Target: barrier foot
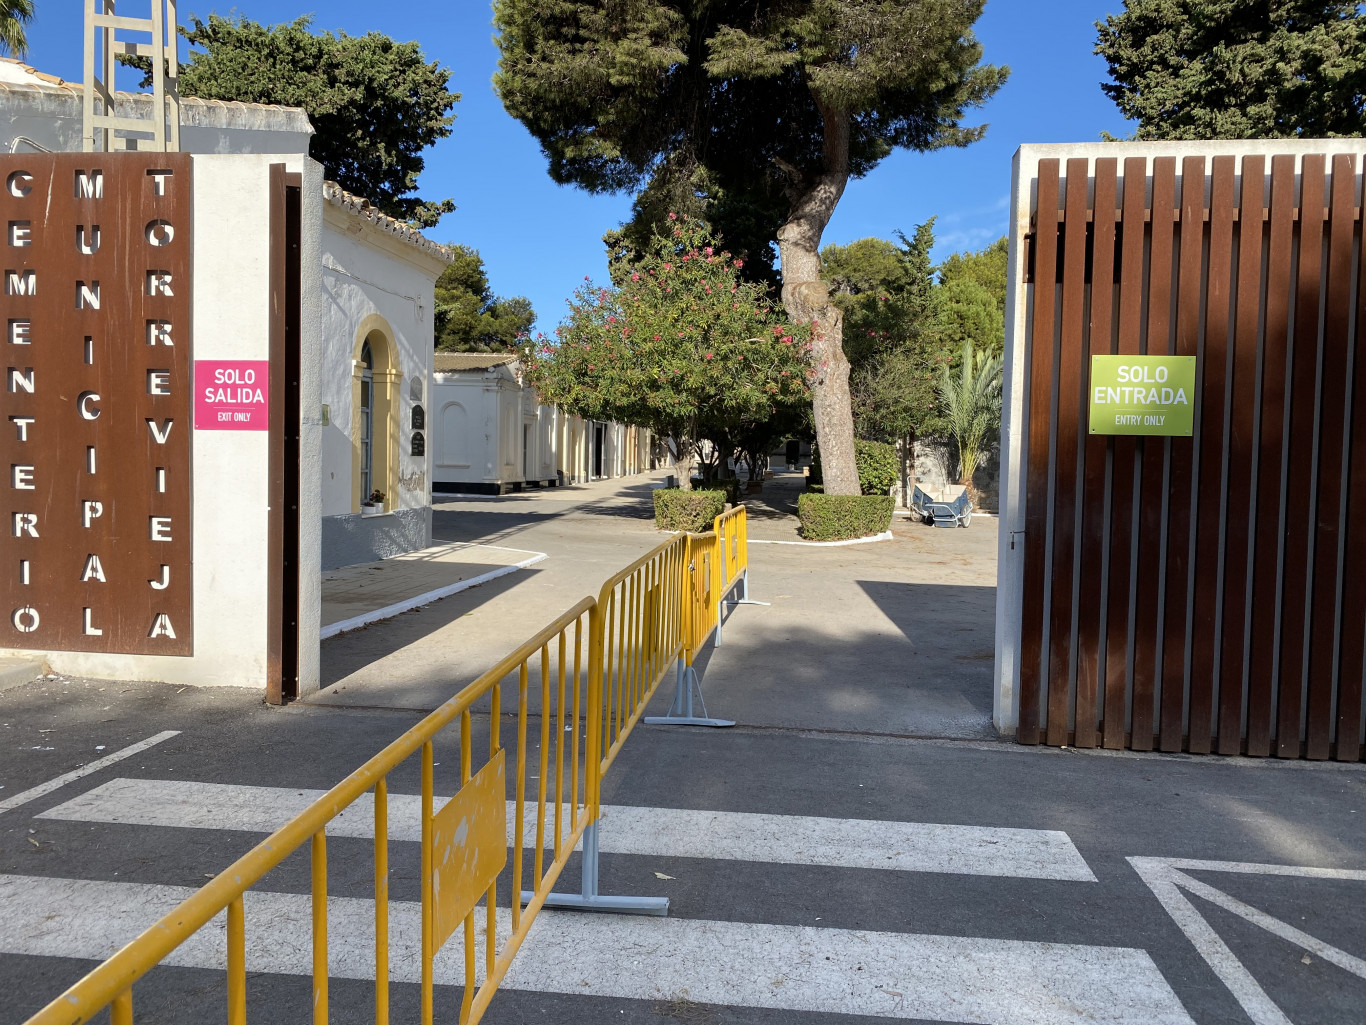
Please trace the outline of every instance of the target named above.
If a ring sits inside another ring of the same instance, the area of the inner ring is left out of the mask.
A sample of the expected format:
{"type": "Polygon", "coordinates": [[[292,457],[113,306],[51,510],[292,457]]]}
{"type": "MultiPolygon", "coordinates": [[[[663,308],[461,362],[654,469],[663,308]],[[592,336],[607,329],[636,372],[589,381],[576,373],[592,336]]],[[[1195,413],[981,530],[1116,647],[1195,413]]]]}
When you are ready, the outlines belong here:
{"type": "MultiPolygon", "coordinates": [[[[600,895],[586,897],[580,894],[552,893],[544,901],[543,907],[579,911],[664,916],[668,915],[669,897],[639,897],[600,895]]],[[[523,891],[522,897],[525,904],[535,895],[529,891],[523,891]]]]}
{"type": "Polygon", "coordinates": [[[648,716],[643,719],[645,723],[653,725],[685,725],[719,727],[735,726],[735,721],[708,717],[696,671],[690,666],[684,666],[680,663],[676,681],[675,697],[666,716],[648,716]],[[701,708],[701,717],[694,714],[694,693],[701,708]]]}
{"type": "MultiPolygon", "coordinates": [[[[547,895],[543,907],[582,911],[663,916],[668,914],[669,901],[668,897],[641,897],[602,895],[598,893],[599,823],[595,820],[585,829],[582,845],[581,892],[576,894],[552,893],[547,895]]],[[[522,890],[521,897],[522,903],[529,903],[535,896],[533,892],[522,890]]]]}
{"type": "Polygon", "coordinates": [[[771,602],[765,602],[751,599],[749,593],[748,571],[746,568],[741,575],[742,593],[740,599],[731,599],[724,602],[724,604],[732,606],[741,605],[747,605],[770,606],[771,602]]]}

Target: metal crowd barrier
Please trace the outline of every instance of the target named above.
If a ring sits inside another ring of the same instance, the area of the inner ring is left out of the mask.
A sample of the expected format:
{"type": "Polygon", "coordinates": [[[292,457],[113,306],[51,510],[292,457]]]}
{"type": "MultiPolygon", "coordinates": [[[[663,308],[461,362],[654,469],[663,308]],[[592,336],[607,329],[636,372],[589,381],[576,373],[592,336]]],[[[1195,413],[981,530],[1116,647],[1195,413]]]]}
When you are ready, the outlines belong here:
{"type": "Polygon", "coordinates": [[[601,780],[673,664],[677,691],[669,716],[644,721],[724,726],[732,722],[693,715],[693,697],[702,700],[693,657],[720,623],[720,599],[739,580],[747,581],[746,522],[742,507],[716,518],[712,534],[677,534],[605,582],[597,599],[585,598],[437,709],[29,1019],[26,1025],[79,1025],[108,1007],[111,1025],[133,1025],[133,986],[190,937],[226,913],[226,1016],[228,1025],[246,1025],[246,893],[293,853],[310,848],[313,1025],[328,1022],[327,824],[371,794],[374,820],[374,952],[376,1025],[388,1025],[391,959],[403,964],[404,950],[390,951],[388,777],[416,755],[421,767],[420,1005],[422,1025],[435,1022],[435,961],[454,933],[463,931],[463,991],[456,1020],[463,1025],[478,1023],[540,910],[546,906],[652,914],[667,914],[668,898],[603,896],[598,891],[598,834],[601,780]],[[435,744],[458,719],[459,789],[437,809],[435,744]],[[583,844],[580,893],[552,892],[572,852],[583,844]],[[505,908],[497,903],[497,880],[507,867],[510,850],[513,898],[505,908]],[[506,725],[502,698],[516,675],[515,726],[506,725]],[[511,729],[515,776],[509,787],[504,729],[511,729]],[[487,714],[488,740],[478,741],[472,715],[487,714]],[[534,799],[527,794],[527,761],[538,766],[534,799]],[[537,737],[527,725],[533,695],[540,719],[537,737]],[[483,903],[483,930],[476,930],[476,912],[483,903]]]}

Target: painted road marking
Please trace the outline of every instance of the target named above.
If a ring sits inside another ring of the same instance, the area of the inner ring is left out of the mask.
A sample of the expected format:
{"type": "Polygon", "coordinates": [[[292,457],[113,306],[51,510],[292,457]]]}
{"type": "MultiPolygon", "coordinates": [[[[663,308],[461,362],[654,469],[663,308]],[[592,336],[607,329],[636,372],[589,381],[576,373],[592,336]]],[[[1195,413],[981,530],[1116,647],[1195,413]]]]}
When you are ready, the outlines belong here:
{"type": "Polygon", "coordinates": [[[98,771],[110,765],[146,750],[151,747],[179,734],[179,730],[167,730],[96,760],[44,783],[14,795],[0,802],[0,813],[7,811],[39,798],[58,789],[68,783],[98,771]]]}
{"type": "Polygon", "coordinates": [[[1189,875],[1188,871],[1216,872],[1366,882],[1366,871],[1203,860],[1131,857],[1128,861],[1216,974],[1221,979],[1255,1025],[1293,1025],[1208,922],[1181,891],[1186,890],[1307,951],[1366,980],[1366,961],[1324,942],[1189,875]]]}
{"type": "MultiPolygon", "coordinates": [[[[599,849],[606,853],[699,858],[785,864],[1091,882],[1097,880],[1065,831],[614,806],[604,806],[599,849]]],[[[39,818],[272,833],[324,795],[324,791],[194,782],[117,778],[41,814],[39,818]]],[[[389,835],[396,840],[421,840],[419,795],[389,795],[389,835]]],[[[344,810],[328,827],[328,835],[370,839],[373,834],[373,808],[365,799],[344,810]]],[[[528,846],[534,844],[536,807],[527,807],[524,831],[528,846]]],[[[546,844],[552,845],[553,804],[547,814],[546,844]]],[[[515,813],[509,803],[509,823],[515,813]]]]}
{"type": "MultiPolygon", "coordinates": [[[[543,911],[502,984],[505,988],[587,996],[656,1000],[684,998],[701,1003],[996,1025],[1194,1025],[1146,951],[1130,948],[630,916],[600,916],[543,911]]],[[[182,887],[0,875],[0,952],[103,960],[195,891],[182,887]]],[[[308,895],[248,891],[245,896],[247,972],[311,975],[311,915],[308,895]]],[[[373,980],[373,904],[361,898],[328,898],[329,967],[333,978],[373,980]]],[[[420,906],[415,902],[390,901],[390,970],[393,981],[417,983],[420,961],[420,906]]],[[[165,964],[222,970],[225,962],[225,922],[222,914],[166,958],[165,964]]],[[[438,954],[434,976],[440,985],[459,985],[463,980],[463,946],[457,937],[438,954]]]]}

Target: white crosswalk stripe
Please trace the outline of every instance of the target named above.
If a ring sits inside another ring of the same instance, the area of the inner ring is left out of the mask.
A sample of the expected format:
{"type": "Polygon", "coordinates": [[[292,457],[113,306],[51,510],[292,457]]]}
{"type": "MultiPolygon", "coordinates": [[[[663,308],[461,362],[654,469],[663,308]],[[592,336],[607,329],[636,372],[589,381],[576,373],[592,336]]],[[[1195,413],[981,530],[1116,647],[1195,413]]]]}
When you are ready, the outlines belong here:
{"type": "MultiPolygon", "coordinates": [[[[665,918],[588,915],[547,911],[539,917],[503,985],[506,989],[653,1000],[683,998],[702,1003],[995,1025],[1193,1025],[1146,951],[1126,948],[665,918]]],[[[182,887],[0,875],[0,952],[103,959],[194,892],[182,887]]],[[[254,891],[246,894],[247,971],[300,975],[310,974],[310,903],[306,895],[254,891]]],[[[368,899],[329,898],[330,973],[336,978],[373,979],[373,907],[368,899]]],[[[420,915],[417,903],[393,901],[390,906],[391,978],[397,982],[418,982],[420,915]]],[[[225,925],[222,915],[167,957],[167,965],[223,970],[225,925]]],[[[439,984],[458,985],[463,981],[463,947],[457,935],[438,955],[435,975],[439,984]]]]}
{"type": "MultiPolygon", "coordinates": [[[[1096,878],[1067,835],[1062,831],[617,806],[604,806],[600,848],[605,853],[733,860],[767,863],[1093,882],[1096,878]]],[[[40,818],[153,826],[273,832],[323,795],[323,791],[164,780],[114,779],[42,814],[40,818]]],[[[420,797],[392,793],[389,798],[390,837],[399,841],[420,839],[420,797]]],[[[328,835],[367,838],[374,834],[370,802],[361,801],[347,809],[329,824],[328,835]]],[[[534,805],[527,809],[524,836],[534,845],[534,805]]]]}

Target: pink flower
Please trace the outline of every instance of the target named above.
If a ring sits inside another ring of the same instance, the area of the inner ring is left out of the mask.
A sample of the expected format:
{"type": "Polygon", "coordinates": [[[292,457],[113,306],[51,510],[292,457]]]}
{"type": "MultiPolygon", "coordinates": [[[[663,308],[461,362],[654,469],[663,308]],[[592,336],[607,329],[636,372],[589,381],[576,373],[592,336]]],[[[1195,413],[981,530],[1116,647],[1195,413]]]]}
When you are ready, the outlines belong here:
{"type": "Polygon", "coordinates": [[[663,268],[666,272],[672,270],[672,264],[667,262],[663,264],[663,268]]]}
{"type": "Polygon", "coordinates": [[[640,281],[640,276],[638,272],[633,272],[631,276],[631,281],[640,281]]]}
{"type": "Polygon", "coordinates": [[[713,255],[713,247],[708,246],[704,248],[704,253],[709,256],[713,255]]]}
{"type": "Polygon", "coordinates": [[[661,336],[657,334],[653,336],[653,340],[657,340],[655,341],[661,340],[661,336]]]}
{"type": "Polygon", "coordinates": [[[734,268],[739,268],[743,267],[743,260],[737,259],[733,261],[734,268]]]}
{"type": "Polygon", "coordinates": [[[671,220],[677,220],[677,215],[673,212],[669,212],[668,217],[671,220]]]}
{"type": "Polygon", "coordinates": [[[714,354],[710,352],[706,353],[704,358],[707,360],[711,360],[714,358],[714,354]]]}
{"type": "Polygon", "coordinates": [[[589,364],[587,368],[590,371],[594,370],[595,366],[593,364],[589,364]]]}
{"type": "Polygon", "coordinates": [[[616,323],[617,318],[614,316],[610,316],[606,319],[608,319],[608,323],[616,323]]]}
{"type": "Polygon", "coordinates": [[[685,337],[685,332],[680,331],[679,333],[678,331],[678,337],[681,338],[685,337]]]}

